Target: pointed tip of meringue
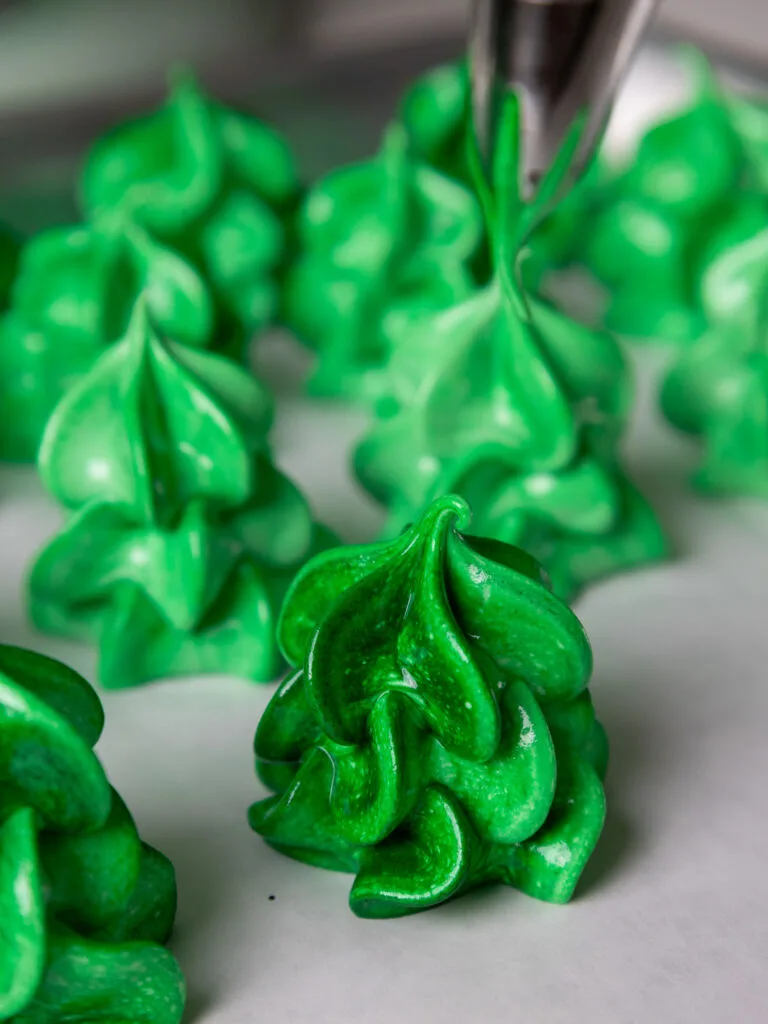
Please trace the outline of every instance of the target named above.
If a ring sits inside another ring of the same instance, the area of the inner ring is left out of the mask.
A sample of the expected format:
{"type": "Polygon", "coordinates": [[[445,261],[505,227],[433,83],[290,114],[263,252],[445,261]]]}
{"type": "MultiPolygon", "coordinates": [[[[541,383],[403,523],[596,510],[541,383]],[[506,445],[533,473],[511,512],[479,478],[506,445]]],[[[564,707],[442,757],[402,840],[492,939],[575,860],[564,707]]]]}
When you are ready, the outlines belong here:
{"type": "Polygon", "coordinates": [[[167,86],[169,98],[171,102],[181,97],[190,97],[201,98],[203,93],[197,73],[191,66],[183,62],[178,62],[171,66],[167,74],[167,86]]]}
{"type": "Polygon", "coordinates": [[[420,518],[414,525],[419,529],[423,527],[431,528],[435,526],[442,520],[447,519],[459,531],[466,529],[471,521],[471,508],[465,499],[455,494],[449,494],[440,497],[433,501],[420,518]]]}

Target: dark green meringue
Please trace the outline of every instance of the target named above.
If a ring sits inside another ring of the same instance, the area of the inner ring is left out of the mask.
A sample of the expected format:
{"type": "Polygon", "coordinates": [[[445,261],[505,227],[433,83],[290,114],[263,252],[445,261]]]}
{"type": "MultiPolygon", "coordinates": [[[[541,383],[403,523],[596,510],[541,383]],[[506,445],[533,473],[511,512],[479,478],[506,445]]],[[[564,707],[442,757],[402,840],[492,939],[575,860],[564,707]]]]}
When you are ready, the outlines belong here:
{"type": "Polygon", "coordinates": [[[586,688],[591,668],[590,646],[576,617],[546,589],[538,565],[519,549],[457,532],[468,524],[469,510],[461,499],[446,496],[430,506],[419,521],[396,540],[320,554],[299,573],[287,596],[280,621],[280,643],[295,671],[276,692],[259,725],[255,743],[257,769],[263,782],[277,794],[255,804],[249,813],[252,827],[280,851],[311,864],[356,873],[349,901],[353,912],[364,917],[394,917],[431,907],[488,881],[499,881],[551,902],[567,902],[600,834],[606,809],[601,781],[608,760],[605,736],[595,717],[586,688]]]}
{"type": "Polygon", "coordinates": [[[100,1024],[107,1021],[147,1024],[179,1024],[184,1006],[185,984],[175,960],[162,946],[170,935],[177,906],[173,865],[157,851],[141,842],[128,809],[109,784],[93,749],[103,727],[103,710],[94,692],[79,675],[54,660],[17,648],[0,645],[0,1020],[21,1024],[100,1024]]]}

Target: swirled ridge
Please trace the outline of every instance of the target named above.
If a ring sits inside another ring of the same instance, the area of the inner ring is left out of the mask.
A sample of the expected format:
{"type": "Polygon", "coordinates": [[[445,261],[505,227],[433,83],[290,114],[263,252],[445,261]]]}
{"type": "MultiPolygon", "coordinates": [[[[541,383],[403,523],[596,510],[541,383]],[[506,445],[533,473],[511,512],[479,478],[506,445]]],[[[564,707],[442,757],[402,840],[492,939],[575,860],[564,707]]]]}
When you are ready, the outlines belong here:
{"type": "Polygon", "coordinates": [[[746,109],[721,86],[705,56],[690,49],[684,59],[695,80],[693,100],[684,110],[650,127],[639,143],[636,154],[630,164],[609,170],[595,195],[591,221],[583,235],[582,260],[610,292],[604,323],[609,329],[639,340],[661,340],[687,347],[707,329],[706,311],[702,307],[701,285],[710,265],[735,245],[753,236],[768,223],[768,201],[760,156],[749,144],[748,127],[741,115],[746,109]]]}
{"type": "Polygon", "coordinates": [[[21,250],[19,270],[11,291],[9,308],[0,320],[0,403],[4,411],[4,428],[0,435],[0,458],[12,461],[35,461],[45,426],[57,402],[73,383],[82,378],[106,348],[124,335],[135,300],[143,293],[156,321],[165,332],[188,345],[203,346],[212,340],[214,326],[210,290],[192,265],[172,250],[151,238],[143,229],[119,216],[104,216],[87,225],[51,229],[34,236],[21,250]]]}
{"type": "Polygon", "coordinates": [[[445,497],[433,503],[416,524],[395,540],[320,554],[299,573],[287,596],[280,620],[280,643],[294,671],[277,691],[260,721],[255,742],[257,773],[274,794],[250,807],[250,825],[278,850],[308,863],[355,873],[349,903],[356,914],[369,917],[396,916],[431,907],[487,881],[501,881],[545,900],[568,901],[600,833],[604,816],[603,775],[608,757],[604,734],[595,719],[587,687],[591,666],[590,646],[576,617],[545,587],[539,566],[518,548],[456,532],[468,522],[468,505],[457,497],[445,497]]]}
{"type": "Polygon", "coordinates": [[[703,458],[693,478],[696,486],[707,493],[768,497],[768,357],[765,346],[765,291],[768,280],[768,219],[762,230],[722,254],[709,269],[703,281],[702,294],[709,327],[697,341],[679,355],[666,376],[661,392],[662,411],[673,425],[701,441],[703,458]]]}

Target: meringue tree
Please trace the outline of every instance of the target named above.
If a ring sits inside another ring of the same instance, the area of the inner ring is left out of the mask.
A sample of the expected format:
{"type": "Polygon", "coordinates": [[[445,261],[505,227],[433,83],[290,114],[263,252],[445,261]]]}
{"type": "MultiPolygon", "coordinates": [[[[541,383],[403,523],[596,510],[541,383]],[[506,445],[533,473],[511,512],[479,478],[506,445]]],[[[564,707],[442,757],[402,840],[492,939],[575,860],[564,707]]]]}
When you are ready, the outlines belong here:
{"type": "Polygon", "coordinates": [[[282,665],[273,632],[283,593],[297,567],[329,537],[314,525],[308,506],[297,490],[272,464],[266,441],[272,402],[259,381],[223,356],[178,345],[163,338],[151,321],[145,301],[139,301],[125,339],[107,351],[88,374],[66,394],[49,421],[40,451],[39,468],[45,487],[72,514],[64,528],[40,553],[30,573],[31,614],[40,629],[95,641],[99,645],[101,678],[106,686],[123,686],[163,676],[201,672],[227,672],[258,680],[272,680],[282,665]]]}
{"type": "Polygon", "coordinates": [[[760,231],[768,220],[768,197],[759,172],[759,162],[740,134],[731,101],[705,56],[689,49],[684,60],[695,81],[692,102],[683,110],[653,125],[640,141],[631,163],[614,169],[604,182],[584,237],[583,260],[610,292],[604,323],[610,329],[640,340],[690,344],[705,330],[707,319],[700,300],[701,282],[708,266],[721,254],[760,231]]]}
{"type": "Polygon", "coordinates": [[[427,317],[400,338],[387,365],[388,392],[372,428],[355,452],[355,467],[362,484],[390,510],[386,534],[396,534],[442,493],[460,493],[478,510],[474,528],[479,534],[524,547],[546,567],[559,594],[570,599],[584,584],[611,572],[662,557],[666,546],[656,519],[621,467],[619,443],[633,398],[621,350],[610,336],[581,326],[523,287],[521,267],[527,257],[530,233],[558,190],[570,157],[567,149],[540,188],[536,203],[526,204],[517,192],[516,109],[510,104],[503,138],[514,140],[498,154],[494,192],[486,188],[479,168],[476,175],[493,249],[493,276],[467,299],[427,317]]]}
{"type": "Polygon", "coordinates": [[[299,256],[287,276],[285,305],[287,322],[302,341],[318,351],[318,361],[309,386],[313,393],[375,400],[382,387],[382,370],[393,346],[414,321],[418,322],[431,312],[469,296],[475,287],[472,266],[483,238],[479,204],[467,189],[414,157],[404,128],[394,124],[387,132],[380,152],[373,159],[333,171],[309,190],[298,215],[299,256]]]}
{"type": "Polygon", "coordinates": [[[81,202],[88,218],[106,211],[120,211],[193,264],[215,293],[219,343],[231,354],[240,355],[246,341],[274,320],[279,309],[280,279],[289,250],[289,223],[300,191],[297,173],[289,147],[275,131],[256,118],[229,108],[205,94],[188,70],[172,76],[169,96],[161,108],[111,130],[94,144],[86,158],[80,185],[81,202]]]}
{"type": "Polygon", "coordinates": [[[321,553],[299,573],[288,594],[280,622],[280,643],[294,671],[276,692],[259,723],[255,744],[258,774],[272,794],[251,806],[251,827],[280,852],[310,864],[355,873],[349,904],[357,915],[376,918],[397,916],[432,907],[489,881],[502,882],[546,901],[567,902],[600,835],[606,810],[601,780],[607,765],[606,737],[595,717],[587,687],[592,662],[588,641],[576,617],[548,590],[539,566],[521,550],[465,533],[470,513],[464,500],[449,496],[437,500],[396,540],[321,553]]]}

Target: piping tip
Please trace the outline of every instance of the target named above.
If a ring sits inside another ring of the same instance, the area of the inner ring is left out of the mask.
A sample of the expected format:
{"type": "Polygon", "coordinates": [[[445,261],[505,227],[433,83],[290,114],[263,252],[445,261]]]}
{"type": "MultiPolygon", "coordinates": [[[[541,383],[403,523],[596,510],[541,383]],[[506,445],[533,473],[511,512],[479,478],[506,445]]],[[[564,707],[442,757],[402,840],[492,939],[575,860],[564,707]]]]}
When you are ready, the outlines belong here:
{"type": "Polygon", "coordinates": [[[524,201],[533,202],[543,181],[571,133],[578,132],[564,186],[569,188],[588,164],[607,122],[612,102],[660,0],[474,0],[469,42],[472,116],[479,151],[490,178],[493,165],[501,108],[510,91],[517,96],[519,104],[519,194],[524,201]]]}

